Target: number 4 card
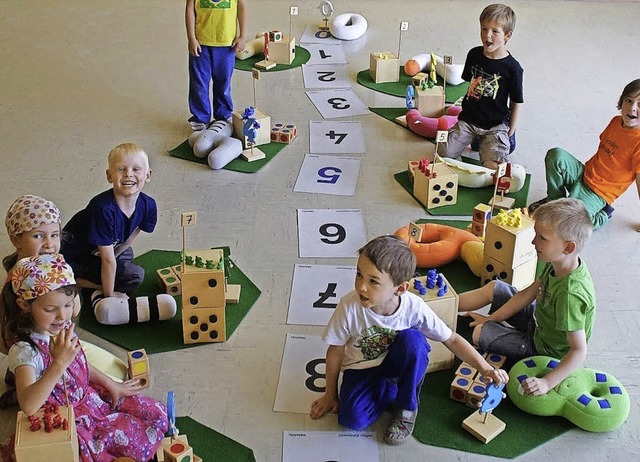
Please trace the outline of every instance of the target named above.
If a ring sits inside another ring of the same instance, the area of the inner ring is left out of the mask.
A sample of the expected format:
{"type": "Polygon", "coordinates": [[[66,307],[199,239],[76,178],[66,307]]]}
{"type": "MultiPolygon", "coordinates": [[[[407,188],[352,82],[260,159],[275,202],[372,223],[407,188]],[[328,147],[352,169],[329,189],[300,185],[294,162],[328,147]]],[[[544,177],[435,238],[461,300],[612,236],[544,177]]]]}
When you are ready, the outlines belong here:
{"type": "Polygon", "coordinates": [[[312,402],[323,394],[326,388],[325,361],[327,346],[319,336],[287,334],[273,410],[277,412],[285,412],[309,414],[312,402]]]}
{"type": "Polygon", "coordinates": [[[360,166],[360,158],[356,157],[332,156],[330,155],[323,156],[312,154],[306,155],[300,170],[294,189],[297,192],[304,192],[337,195],[342,195],[353,196],[355,192],[356,184],[360,166]]]}
{"type": "Polygon", "coordinates": [[[357,256],[357,250],[366,243],[366,237],[362,212],[358,209],[298,209],[298,226],[299,254],[300,258],[313,257],[325,258],[342,257],[348,258],[357,256]]]}
{"type": "Polygon", "coordinates": [[[365,153],[366,151],[362,122],[356,121],[309,121],[310,135],[310,152],[320,154],[320,153],[331,154],[346,154],[365,153]]]}
{"type": "Polygon", "coordinates": [[[356,268],[352,266],[312,265],[295,264],[288,314],[287,324],[315,325],[326,326],[341,297],[354,289],[354,284],[356,268]]]}

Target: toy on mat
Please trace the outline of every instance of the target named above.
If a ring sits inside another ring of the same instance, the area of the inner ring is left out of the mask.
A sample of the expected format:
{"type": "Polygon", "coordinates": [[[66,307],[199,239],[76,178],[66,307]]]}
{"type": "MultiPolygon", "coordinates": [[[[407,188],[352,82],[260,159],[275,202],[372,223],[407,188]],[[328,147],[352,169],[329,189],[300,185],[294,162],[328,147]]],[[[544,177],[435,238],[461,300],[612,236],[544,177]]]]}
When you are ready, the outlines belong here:
{"type": "Polygon", "coordinates": [[[242,127],[242,134],[245,138],[249,149],[242,152],[242,157],[250,162],[265,158],[265,154],[254,146],[256,145],[258,137],[258,131],[261,127],[261,125],[256,119],[255,114],[255,110],[253,106],[248,106],[242,115],[243,124],[242,127]]]}
{"type": "Polygon", "coordinates": [[[410,175],[413,179],[413,196],[428,209],[449,205],[453,205],[457,203],[458,181],[457,174],[453,171],[443,162],[437,162],[440,157],[434,153],[434,160],[428,172],[415,169],[410,175]]]}
{"type": "Polygon", "coordinates": [[[207,158],[209,166],[213,169],[220,169],[242,154],[242,141],[232,137],[233,133],[233,129],[232,124],[226,121],[217,121],[207,129],[192,133],[189,138],[189,143],[193,150],[194,155],[199,158],[207,158]]]}
{"type": "Polygon", "coordinates": [[[367,20],[362,15],[354,13],[346,13],[336,16],[330,23],[329,28],[331,35],[338,39],[350,41],[358,39],[366,33],[368,25],[367,20]]]}
{"type": "MultiPolygon", "coordinates": [[[[478,409],[485,394],[486,384],[484,378],[475,368],[468,364],[463,362],[456,371],[450,389],[450,399],[461,402],[474,409],[478,409]]],[[[488,353],[483,355],[486,361],[495,368],[502,368],[507,357],[492,353],[488,353]]]]}
{"type": "MultiPolygon", "coordinates": [[[[445,163],[458,174],[459,184],[461,186],[472,188],[480,188],[495,185],[494,181],[495,175],[495,170],[487,168],[483,166],[470,164],[459,160],[448,158],[443,158],[445,163]]],[[[518,164],[509,164],[510,173],[509,182],[510,180],[509,192],[514,193],[522,189],[526,180],[526,172],[523,166],[518,164]]]]}
{"type": "Polygon", "coordinates": [[[468,431],[485,444],[489,442],[502,432],[506,428],[506,424],[492,414],[492,412],[506,395],[502,391],[506,384],[496,385],[492,383],[485,386],[485,395],[480,404],[480,409],[464,420],[462,426],[468,431]]]}
{"type": "Polygon", "coordinates": [[[176,414],[175,395],[173,391],[169,391],[167,395],[167,415],[169,422],[169,427],[168,432],[170,436],[163,439],[156,453],[156,458],[158,462],[202,462],[202,459],[193,453],[193,448],[189,445],[188,440],[186,435],[180,435],[176,423],[176,414]]]}
{"type": "MultiPolygon", "coordinates": [[[[461,111],[461,106],[452,106],[446,109],[446,114],[438,117],[428,117],[423,115],[416,109],[410,108],[406,115],[406,125],[411,131],[423,137],[431,139],[435,138],[439,127],[440,126],[447,130],[453,127],[458,122],[458,115],[461,111]]],[[[446,158],[445,162],[449,160],[446,158]]]]}
{"type": "Polygon", "coordinates": [[[507,385],[507,392],[512,402],[520,409],[531,414],[543,416],[562,416],[584,430],[595,432],[604,432],[613,430],[622,424],[630,413],[630,397],[621,383],[610,374],[589,368],[578,368],[559,384],[544,395],[536,396],[524,394],[521,383],[529,377],[542,377],[558,366],[559,360],[544,356],[535,356],[520,361],[513,366],[509,373],[510,379],[507,385]]]}
{"type": "Polygon", "coordinates": [[[104,297],[102,291],[96,290],[91,297],[91,302],[96,319],[99,323],[109,325],[116,325],[152,321],[161,321],[170,319],[174,317],[177,311],[177,307],[175,299],[171,296],[167,294],[160,294],[148,297],[142,296],[134,298],[104,297]]]}
{"type": "Polygon", "coordinates": [[[333,15],[334,11],[334,7],[330,0],[322,0],[319,5],[319,9],[322,15],[323,21],[322,25],[318,26],[320,30],[325,30],[325,31],[329,30],[328,22],[329,18],[333,15]]]}
{"type": "MultiPolygon", "coordinates": [[[[435,54],[436,66],[436,73],[444,78],[448,85],[461,85],[464,81],[461,76],[464,68],[464,64],[445,64],[443,58],[435,54]]],[[[406,75],[412,77],[422,71],[425,71],[427,67],[431,62],[431,53],[422,53],[414,56],[407,61],[404,66],[404,71],[406,75]]]]}
{"type": "Polygon", "coordinates": [[[150,378],[149,360],[145,350],[143,349],[139,349],[127,353],[128,367],[128,371],[130,379],[137,379],[139,382],[142,389],[151,387],[150,378]]]}

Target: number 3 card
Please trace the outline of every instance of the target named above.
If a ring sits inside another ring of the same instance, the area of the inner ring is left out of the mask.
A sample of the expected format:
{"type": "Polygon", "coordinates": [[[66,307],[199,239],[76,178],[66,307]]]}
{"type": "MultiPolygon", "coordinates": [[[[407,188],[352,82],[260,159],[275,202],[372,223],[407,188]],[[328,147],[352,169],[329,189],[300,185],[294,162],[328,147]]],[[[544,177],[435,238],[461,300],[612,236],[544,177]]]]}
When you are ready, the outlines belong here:
{"type": "Polygon", "coordinates": [[[332,118],[347,117],[361,115],[366,115],[370,113],[367,107],[356,95],[352,89],[333,89],[329,90],[307,91],[306,93],[322,116],[324,118],[332,118]]]}
{"type": "Polygon", "coordinates": [[[315,325],[326,326],[341,297],[353,290],[356,270],[355,266],[307,265],[295,264],[288,314],[287,324],[315,325]]]}
{"type": "Polygon", "coordinates": [[[279,412],[304,413],[309,414],[312,402],[323,394],[326,388],[325,361],[327,346],[319,336],[287,334],[273,410],[279,412]]]}
{"type": "Polygon", "coordinates": [[[301,258],[313,257],[326,258],[341,257],[348,258],[357,256],[357,250],[366,243],[366,237],[362,212],[358,209],[298,209],[298,226],[299,254],[301,258]]]}
{"type": "Polygon", "coordinates": [[[306,154],[293,190],[297,192],[304,192],[337,195],[353,196],[355,192],[356,184],[360,166],[360,158],[354,157],[326,156],[322,156],[311,154],[306,154]]]}

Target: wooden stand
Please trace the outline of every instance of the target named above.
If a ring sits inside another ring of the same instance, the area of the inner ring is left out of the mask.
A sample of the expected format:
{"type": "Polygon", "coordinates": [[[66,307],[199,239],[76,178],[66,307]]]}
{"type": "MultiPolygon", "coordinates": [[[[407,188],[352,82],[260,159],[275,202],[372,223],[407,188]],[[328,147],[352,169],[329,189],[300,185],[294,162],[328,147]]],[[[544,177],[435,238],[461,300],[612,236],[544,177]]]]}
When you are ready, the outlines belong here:
{"type": "Polygon", "coordinates": [[[463,421],[462,426],[473,435],[481,441],[486,444],[488,443],[506,429],[506,424],[496,417],[491,412],[483,414],[478,410],[463,421]]]}

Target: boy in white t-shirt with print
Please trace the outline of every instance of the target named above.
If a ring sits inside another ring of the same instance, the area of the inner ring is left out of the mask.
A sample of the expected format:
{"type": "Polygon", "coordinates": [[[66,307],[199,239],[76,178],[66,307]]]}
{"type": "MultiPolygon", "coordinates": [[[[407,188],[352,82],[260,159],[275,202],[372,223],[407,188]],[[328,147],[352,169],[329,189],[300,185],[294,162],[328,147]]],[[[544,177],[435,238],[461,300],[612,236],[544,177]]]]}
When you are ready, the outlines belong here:
{"type": "Polygon", "coordinates": [[[427,367],[430,347],[427,339],[441,342],[462,360],[472,365],[492,382],[503,383],[508,381],[507,372],[493,369],[467,341],[448,327],[428,306],[421,298],[409,292],[409,281],[416,269],[415,256],[405,242],[394,236],[380,236],[367,243],[359,252],[354,290],[341,299],[322,336],[323,340],[329,345],[326,355],[326,393],[312,403],[310,415],[315,420],[329,412],[338,413],[338,423],[353,430],[361,430],[372,424],[388,406],[395,404],[396,411],[383,439],[389,444],[402,444],[412,432],[417,414],[419,394],[427,367]],[[343,381],[338,395],[339,371],[343,371],[343,381]]]}

